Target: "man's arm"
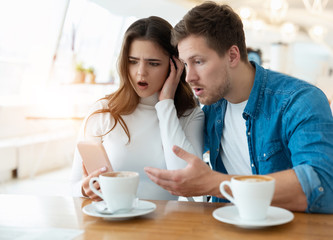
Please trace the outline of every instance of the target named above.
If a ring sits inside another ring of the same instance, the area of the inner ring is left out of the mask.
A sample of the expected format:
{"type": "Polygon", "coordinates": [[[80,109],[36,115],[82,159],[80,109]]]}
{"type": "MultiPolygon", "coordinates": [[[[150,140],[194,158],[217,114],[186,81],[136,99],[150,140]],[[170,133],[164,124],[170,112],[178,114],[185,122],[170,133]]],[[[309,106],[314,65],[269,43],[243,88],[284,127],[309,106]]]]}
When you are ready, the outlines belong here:
{"type": "MultiPolygon", "coordinates": [[[[222,198],[222,196],[219,190],[219,186],[222,181],[229,180],[231,179],[232,175],[227,175],[211,170],[202,160],[195,156],[174,145],[173,150],[176,155],[186,161],[188,164],[184,169],[176,170],[166,170],[146,167],[145,170],[150,179],[174,195],[185,196],[192,196],[211,195],[222,198]]],[[[287,170],[276,173],[270,175],[276,179],[276,186],[272,204],[276,206],[285,208],[294,211],[305,211],[307,207],[307,202],[306,197],[303,191],[294,171],[292,170],[287,170]]]]}
{"type": "Polygon", "coordinates": [[[272,202],[272,205],[288,209],[294,211],[302,211],[304,212],[307,208],[307,199],[305,194],[303,191],[299,181],[293,169],[289,169],[291,170],[286,170],[274,173],[269,175],[276,179],[275,191],[272,202]]]}
{"type": "Polygon", "coordinates": [[[206,163],[199,158],[194,155],[187,152],[178,146],[174,146],[173,151],[178,157],[186,161],[187,165],[185,168],[177,170],[169,170],[153,168],[149,167],[145,167],[145,171],[148,176],[151,180],[157,184],[170,192],[171,194],[181,196],[195,196],[210,195],[222,197],[222,196],[219,190],[219,185],[222,181],[226,180],[230,180],[231,176],[223,174],[217,172],[212,170],[206,163]]]}

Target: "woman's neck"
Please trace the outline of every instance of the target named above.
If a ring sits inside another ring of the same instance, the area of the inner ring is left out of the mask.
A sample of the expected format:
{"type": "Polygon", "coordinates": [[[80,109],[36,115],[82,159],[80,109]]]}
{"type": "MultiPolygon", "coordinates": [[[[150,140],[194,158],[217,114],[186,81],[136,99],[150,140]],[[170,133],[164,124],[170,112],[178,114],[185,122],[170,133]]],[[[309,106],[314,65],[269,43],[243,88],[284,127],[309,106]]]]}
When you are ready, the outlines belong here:
{"type": "Polygon", "coordinates": [[[155,106],[158,101],[158,99],[159,93],[156,93],[148,97],[142,98],[140,98],[140,103],[145,105],[154,106],[155,106]]]}

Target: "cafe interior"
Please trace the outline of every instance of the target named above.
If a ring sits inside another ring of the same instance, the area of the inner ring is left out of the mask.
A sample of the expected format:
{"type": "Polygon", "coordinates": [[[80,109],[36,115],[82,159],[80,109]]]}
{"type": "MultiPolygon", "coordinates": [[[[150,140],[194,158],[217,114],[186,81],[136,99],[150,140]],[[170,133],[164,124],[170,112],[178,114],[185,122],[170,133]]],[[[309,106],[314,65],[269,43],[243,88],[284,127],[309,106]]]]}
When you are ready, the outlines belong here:
{"type": "MultiPolygon", "coordinates": [[[[302,234],[299,239],[332,239],[333,221],[331,216],[313,216],[316,222],[324,219],[313,233],[309,228],[311,219],[296,215],[292,224],[296,223],[299,216],[301,226],[274,227],[255,232],[223,224],[213,218],[211,213],[217,206],[210,202],[197,208],[194,202],[187,205],[178,205],[174,202],[164,203],[156,202],[157,210],[154,214],[169,214],[175,222],[179,213],[187,214],[187,222],[194,221],[187,211],[193,211],[200,219],[200,214],[206,213],[201,222],[189,229],[185,221],[178,226],[169,225],[173,230],[172,234],[156,221],[163,221],[162,217],[143,219],[150,222],[152,231],[140,230],[140,235],[135,235],[141,218],[123,222],[105,221],[84,215],[80,209],[84,204],[82,199],[71,199],[68,181],[78,134],[83,120],[93,103],[118,88],[117,60],[124,32],[131,23],[140,18],[156,15],[168,20],[172,25],[176,24],[188,10],[205,1],[201,0],[32,0],[12,0],[0,2],[0,196],[0,204],[19,205],[21,200],[35,205],[41,199],[32,199],[28,196],[56,195],[62,198],[53,204],[60,207],[65,205],[68,212],[60,211],[70,220],[62,220],[53,215],[48,221],[43,214],[44,208],[36,207],[36,212],[24,212],[25,220],[36,213],[38,219],[28,224],[15,224],[2,218],[8,213],[3,209],[0,210],[0,239],[13,239],[13,231],[25,234],[39,234],[50,239],[131,239],[151,239],[155,237],[171,239],[185,239],[190,236],[194,239],[211,235],[214,240],[226,233],[229,239],[266,239],[271,230],[272,239],[286,237],[289,229],[294,240],[298,234],[302,234]],[[214,222],[213,226],[204,230],[205,222],[214,222]],[[101,224],[95,228],[96,220],[101,224]]],[[[305,80],[318,87],[325,93],[329,102],[333,102],[333,0],[220,0],[216,2],[229,4],[243,20],[247,46],[260,54],[262,66],[305,80]]],[[[50,210],[49,214],[57,215],[50,210]]]]}

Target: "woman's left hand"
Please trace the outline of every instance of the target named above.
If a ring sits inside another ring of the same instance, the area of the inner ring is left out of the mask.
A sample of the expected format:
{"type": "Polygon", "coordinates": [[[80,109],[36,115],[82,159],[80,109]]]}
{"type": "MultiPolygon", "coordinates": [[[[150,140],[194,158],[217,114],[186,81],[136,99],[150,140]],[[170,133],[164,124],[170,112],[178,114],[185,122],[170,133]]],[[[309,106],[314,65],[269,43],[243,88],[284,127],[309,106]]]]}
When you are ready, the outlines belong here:
{"type": "Polygon", "coordinates": [[[175,93],[181,77],[184,68],[184,64],[177,58],[172,56],[173,60],[173,62],[171,58],[170,61],[170,71],[169,75],[164,84],[161,90],[159,97],[159,101],[161,101],[167,99],[174,99],[175,93]],[[175,66],[176,63],[177,69],[175,66]]]}

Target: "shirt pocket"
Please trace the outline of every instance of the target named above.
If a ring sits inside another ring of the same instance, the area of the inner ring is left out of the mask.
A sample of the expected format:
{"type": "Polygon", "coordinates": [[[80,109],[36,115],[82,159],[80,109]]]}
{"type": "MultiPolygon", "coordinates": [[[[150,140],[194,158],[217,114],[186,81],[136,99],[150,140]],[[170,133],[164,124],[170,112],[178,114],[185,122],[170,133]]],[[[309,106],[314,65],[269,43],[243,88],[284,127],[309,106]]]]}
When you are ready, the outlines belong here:
{"type": "Polygon", "coordinates": [[[282,144],[279,142],[272,142],[264,144],[263,148],[262,148],[260,153],[258,157],[258,161],[267,161],[275,155],[282,151],[282,144]]]}
{"type": "Polygon", "coordinates": [[[275,172],[292,168],[292,164],[289,157],[285,154],[282,143],[279,141],[275,141],[273,142],[268,142],[264,144],[257,159],[258,159],[258,166],[259,174],[266,174],[275,172]]]}

